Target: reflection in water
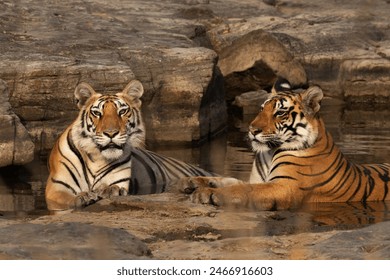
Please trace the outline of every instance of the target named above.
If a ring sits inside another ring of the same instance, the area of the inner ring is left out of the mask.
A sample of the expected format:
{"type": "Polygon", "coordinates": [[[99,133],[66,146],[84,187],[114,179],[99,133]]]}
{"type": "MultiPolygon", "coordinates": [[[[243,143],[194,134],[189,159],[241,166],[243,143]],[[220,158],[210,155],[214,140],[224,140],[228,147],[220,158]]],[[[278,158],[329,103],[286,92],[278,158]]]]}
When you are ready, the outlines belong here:
{"type": "Polygon", "coordinates": [[[302,208],[296,210],[286,211],[279,211],[269,212],[265,219],[260,217],[261,222],[258,227],[258,231],[265,235],[273,236],[276,235],[286,235],[307,232],[320,232],[332,230],[347,230],[361,228],[361,227],[390,220],[390,201],[385,202],[379,202],[361,203],[357,202],[351,203],[327,203],[307,204],[302,208]]]}
{"type": "MultiPolygon", "coordinates": [[[[325,99],[322,106],[321,113],[325,121],[327,128],[332,134],[335,141],[345,155],[350,159],[358,163],[375,163],[390,162],[390,113],[387,109],[365,107],[364,110],[346,108],[330,99],[325,99]]],[[[173,147],[148,147],[162,154],[174,157],[187,162],[197,164],[206,169],[222,175],[235,177],[244,180],[249,178],[253,157],[246,141],[246,128],[255,115],[246,115],[242,117],[232,116],[230,122],[234,124],[226,134],[197,148],[173,147]]],[[[44,190],[47,175],[46,160],[39,160],[23,167],[15,168],[0,168],[0,215],[13,217],[23,215],[40,214],[45,213],[44,190]]],[[[310,215],[312,220],[310,224],[311,230],[331,228],[347,228],[374,223],[390,219],[390,202],[384,203],[353,204],[327,204],[309,205],[300,211],[310,215]]]]}
{"type": "Polygon", "coordinates": [[[17,167],[10,167],[0,168],[0,216],[12,218],[17,217],[22,217],[40,215],[47,213],[46,206],[44,199],[44,188],[48,174],[45,161],[35,161],[25,166],[17,167]]]}
{"type": "Polygon", "coordinates": [[[390,201],[384,202],[377,202],[361,203],[357,202],[351,203],[333,203],[309,204],[300,210],[312,215],[313,230],[325,230],[326,228],[335,229],[348,229],[355,228],[362,225],[368,225],[385,221],[390,219],[390,201]]]}

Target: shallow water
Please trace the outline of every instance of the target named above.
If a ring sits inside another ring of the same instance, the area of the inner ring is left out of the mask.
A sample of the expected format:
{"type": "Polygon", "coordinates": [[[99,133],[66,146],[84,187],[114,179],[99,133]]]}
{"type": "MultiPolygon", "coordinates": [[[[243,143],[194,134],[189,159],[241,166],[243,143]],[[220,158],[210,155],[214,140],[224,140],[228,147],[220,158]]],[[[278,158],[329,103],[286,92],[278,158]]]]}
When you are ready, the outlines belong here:
{"type": "MultiPolygon", "coordinates": [[[[321,110],[327,129],[331,131],[335,141],[346,156],[357,163],[373,163],[390,162],[390,112],[385,108],[369,106],[364,106],[364,110],[360,108],[351,108],[329,99],[324,102],[321,110]]],[[[230,176],[246,180],[249,176],[253,157],[245,139],[248,123],[253,119],[255,115],[230,115],[231,126],[225,134],[196,148],[154,146],[149,148],[162,154],[174,157],[184,161],[196,164],[204,168],[226,176],[230,176]]],[[[36,159],[34,162],[22,167],[9,167],[0,169],[0,216],[7,218],[33,218],[40,215],[47,214],[44,198],[44,188],[47,176],[46,159],[36,159]]],[[[390,220],[390,202],[380,203],[354,204],[327,204],[311,205],[298,211],[312,215],[311,231],[324,230],[328,228],[348,228],[390,220]]]]}

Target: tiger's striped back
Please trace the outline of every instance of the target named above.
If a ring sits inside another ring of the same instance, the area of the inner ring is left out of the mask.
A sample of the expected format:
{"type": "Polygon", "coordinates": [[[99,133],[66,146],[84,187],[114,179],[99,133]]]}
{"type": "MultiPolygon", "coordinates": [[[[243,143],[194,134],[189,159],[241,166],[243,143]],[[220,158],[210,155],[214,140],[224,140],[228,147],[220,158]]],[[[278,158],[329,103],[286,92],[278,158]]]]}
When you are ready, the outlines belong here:
{"type": "Polygon", "coordinates": [[[176,183],[180,178],[195,176],[216,176],[216,174],[206,171],[198,167],[178,160],[171,157],[163,156],[145,149],[133,149],[132,154],[132,168],[131,185],[129,193],[132,194],[140,194],[161,193],[167,190],[168,187],[176,183]]]}

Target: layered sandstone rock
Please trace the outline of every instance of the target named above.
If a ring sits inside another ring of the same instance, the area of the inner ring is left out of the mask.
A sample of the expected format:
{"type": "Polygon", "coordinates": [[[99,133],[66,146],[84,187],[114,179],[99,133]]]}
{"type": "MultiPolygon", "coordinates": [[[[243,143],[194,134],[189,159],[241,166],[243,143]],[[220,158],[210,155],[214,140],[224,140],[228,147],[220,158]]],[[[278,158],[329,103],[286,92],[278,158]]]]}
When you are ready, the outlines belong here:
{"type": "MultiPolygon", "coordinates": [[[[0,62],[0,69],[3,69],[3,76],[12,92],[10,100],[15,112],[23,121],[28,132],[35,143],[35,147],[35,151],[46,151],[50,150],[59,134],[71,123],[76,116],[78,110],[75,104],[73,94],[76,85],[81,81],[85,81],[91,83],[97,91],[104,92],[120,91],[126,84],[130,80],[134,78],[134,75],[128,67],[124,65],[118,65],[112,66],[99,64],[85,63],[80,65],[68,59],[63,59],[46,57],[46,60],[41,60],[29,61],[21,65],[13,61],[4,61],[0,62]]],[[[34,150],[30,146],[30,150],[34,150]]]]}
{"type": "Polygon", "coordinates": [[[22,120],[35,143],[35,152],[46,152],[51,149],[55,140],[65,127],[71,123],[78,111],[73,101],[73,90],[81,80],[90,83],[99,92],[110,92],[122,90],[128,81],[135,78],[141,80],[145,88],[144,100],[145,121],[148,129],[147,140],[151,143],[165,143],[176,142],[185,143],[198,142],[208,138],[225,128],[227,115],[221,76],[216,64],[218,58],[214,51],[200,47],[192,39],[195,35],[197,17],[208,18],[207,14],[187,12],[186,8],[204,2],[162,3],[156,1],[151,5],[142,1],[132,1],[128,3],[117,1],[109,2],[103,1],[81,2],[77,1],[61,2],[18,0],[18,1],[0,3],[0,21],[2,28],[0,44],[1,59],[0,66],[0,76],[8,84],[10,91],[10,102],[15,112],[22,120]]]}
{"type": "Polygon", "coordinates": [[[147,132],[147,140],[156,143],[185,143],[198,142],[222,130],[226,124],[227,115],[222,75],[216,66],[217,56],[215,52],[210,49],[199,47],[191,48],[151,49],[141,51],[135,51],[129,48],[121,50],[122,58],[132,67],[136,77],[143,81],[146,92],[142,99],[147,132]]]}
{"type": "Polygon", "coordinates": [[[235,96],[248,91],[268,89],[277,75],[283,76],[297,86],[307,83],[316,83],[323,87],[327,95],[353,102],[359,101],[385,102],[389,101],[390,79],[388,3],[384,1],[312,1],[302,0],[292,3],[280,0],[276,1],[147,1],[68,1],[63,2],[18,0],[0,3],[0,21],[2,29],[0,36],[0,77],[9,85],[10,103],[16,115],[20,117],[34,142],[36,151],[48,151],[59,134],[77,113],[72,96],[76,84],[81,81],[88,81],[98,90],[105,92],[119,90],[132,78],[140,79],[146,90],[143,98],[146,124],[148,128],[147,139],[150,143],[184,142],[198,142],[219,132],[226,124],[226,107],[224,99],[233,100],[235,96]]]}
{"type": "Polygon", "coordinates": [[[30,162],[34,157],[34,145],[29,136],[27,131],[21,123],[17,115],[13,112],[10,104],[8,100],[9,98],[9,93],[8,88],[4,81],[0,79],[0,167],[8,165],[21,165],[30,162]]]}
{"type": "MultiPolygon", "coordinates": [[[[226,81],[230,100],[241,92],[252,91],[237,98],[236,103],[253,114],[265,97],[261,89],[270,87],[275,76],[282,73],[296,84],[307,81],[324,87],[326,95],[349,101],[389,101],[390,42],[388,14],[390,1],[374,0],[336,1],[231,0],[119,1],[88,0],[54,1],[13,0],[0,2],[0,76],[8,85],[10,98],[3,84],[0,90],[0,160],[11,165],[31,159],[33,149],[27,135],[13,111],[19,116],[33,140],[37,151],[49,150],[56,137],[78,114],[72,98],[74,88],[79,81],[88,81],[99,91],[120,91],[129,79],[136,78],[143,82],[145,89],[143,100],[149,141],[196,141],[213,133],[223,126],[225,117],[222,78],[226,81]]],[[[142,258],[177,259],[390,259],[388,205],[381,202],[369,207],[350,205],[333,205],[316,217],[308,212],[268,212],[234,211],[190,203],[187,198],[166,193],[161,195],[130,196],[101,201],[83,210],[63,215],[48,215],[33,219],[0,219],[0,259],[77,258],[100,259],[104,258],[121,259],[142,258]],[[354,229],[355,219],[360,223],[379,223],[363,229],[354,229]],[[346,215],[344,206],[357,215],[346,215]],[[56,245],[48,248],[47,238],[56,245]],[[324,227],[330,221],[336,222],[334,226],[324,227]],[[364,213],[369,219],[362,219],[359,213],[364,213]]],[[[340,129],[340,118],[334,115],[343,114],[346,124],[355,119],[369,120],[373,114],[376,121],[368,124],[376,136],[378,127],[384,127],[389,110],[356,112],[335,110],[336,104],[322,105],[332,107],[327,122],[335,127],[335,140],[351,141],[351,153],[357,152],[350,135],[340,129]]],[[[221,149],[222,157],[209,158],[211,165],[222,165],[228,163],[238,162],[229,175],[239,177],[242,162],[249,162],[251,155],[218,144],[207,149],[221,149]]],[[[34,208],[34,202],[9,193],[2,201],[4,211],[14,211],[17,204],[28,204],[27,211],[34,208]]],[[[183,160],[187,160],[192,152],[178,150],[183,160]]],[[[370,155],[360,151],[365,162],[370,162],[370,155]]],[[[44,184],[43,180],[34,187],[42,191],[44,184]]],[[[43,172],[32,170],[33,174],[44,177],[43,172]]],[[[241,126],[246,128],[250,118],[241,126]]]]}
{"type": "MultiPolygon", "coordinates": [[[[207,32],[207,36],[218,54],[224,57],[226,52],[239,54],[234,60],[239,58],[240,62],[229,66],[229,73],[233,73],[246,84],[245,91],[258,89],[259,84],[271,85],[272,77],[279,74],[291,80],[295,83],[305,81],[301,66],[307,76],[308,82],[318,84],[325,90],[326,95],[355,102],[387,102],[389,98],[390,79],[388,74],[390,69],[390,26],[388,20],[389,1],[374,1],[360,0],[352,2],[348,1],[314,1],[301,0],[292,2],[279,0],[277,1],[246,1],[239,7],[231,1],[225,5],[213,5],[213,12],[224,17],[223,21],[212,24],[207,32]],[[254,66],[245,61],[256,61],[254,66]]],[[[227,85],[236,88],[237,78],[227,85]]],[[[227,62],[232,64],[232,59],[227,62]]]]}
{"type": "Polygon", "coordinates": [[[307,81],[306,73],[303,67],[283,45],[283,44],[268,32],[260,29],[256,29],[239,36],[220,36],[221,31],[219,27],[212,29],[209,33],[210,39],[214,48],[218,51],[219,57],[218,65],[225,78],[228,94],[227,98],[230,99],[240,93],[250,90],[257,90],[266,88],[273,84],[277,76],[285,77],[295,87],[306,85],[307,81]]]}

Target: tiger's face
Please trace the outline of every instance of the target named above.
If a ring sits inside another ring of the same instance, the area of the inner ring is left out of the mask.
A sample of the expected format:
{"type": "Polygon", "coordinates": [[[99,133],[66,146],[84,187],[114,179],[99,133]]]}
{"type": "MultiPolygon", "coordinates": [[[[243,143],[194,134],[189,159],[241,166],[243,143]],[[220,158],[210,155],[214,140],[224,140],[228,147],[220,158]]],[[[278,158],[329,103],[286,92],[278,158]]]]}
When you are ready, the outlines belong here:
{"type": "Polygon", "coordinates": [[[263,152],[275,149],[290,150],[299,150],[307,148],[314,144],[318,135],[318,116],[319,104],[323,96],[322,90],[318,87],[312,87],[302,93],[284,92],[276,92],[267,100],[263,104],[260,112],[250,125],[248,135],[252,148],[256,152],[263,152]]]}
{"type": "Polygon", "coordinates": [[[115,160],[121,157],[126,149],[133,147],[138,147],[143,145],[145,136],[145,130],[140,111],[141,103],[139,99],[143,93],[143,88],[140,82],[135,80],[130,82],[123,92],[110,95],[104,95],[97,93],[87,84],[83,83],[76,88],[75,95],[76,99],[80,108],[79,116],[75,126],[75,133],[78,145],[86,152],[93,155],[99,154],[109,161],[115,160]]]}

